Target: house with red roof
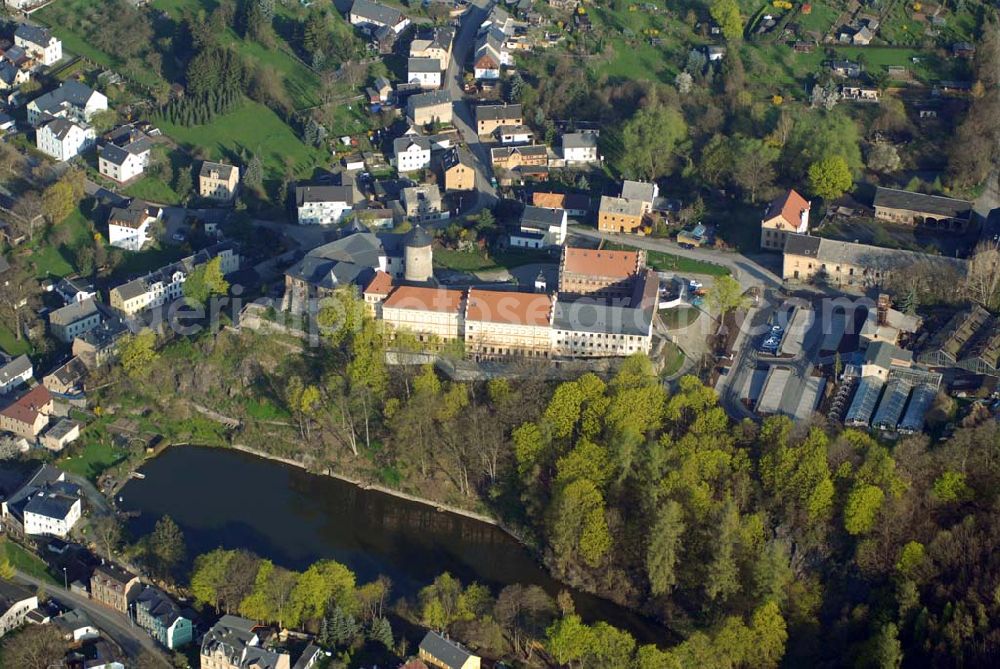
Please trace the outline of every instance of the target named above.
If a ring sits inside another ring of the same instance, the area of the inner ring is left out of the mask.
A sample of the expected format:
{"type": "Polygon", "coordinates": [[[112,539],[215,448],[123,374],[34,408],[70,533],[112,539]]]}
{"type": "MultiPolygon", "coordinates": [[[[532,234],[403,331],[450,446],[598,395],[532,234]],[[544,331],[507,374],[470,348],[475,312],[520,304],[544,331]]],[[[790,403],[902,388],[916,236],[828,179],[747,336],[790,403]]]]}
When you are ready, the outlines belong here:
{"type": "Polygon", "coordinates": [[[0,410],[0,430],[8,431],[30,440],[34,440],[48,424],[50,415],[53,409],[53,398],[48,389],[43,385],[38,385],[0,410]]]}
{"type": "Polygon", "coordinates": [[[803,234],[808,233],[810,202],[794,190],[790,189],[783,195],[771,202],[761,222],[761,248],[767,250],[783,250],[788,233],[803,234]]]}

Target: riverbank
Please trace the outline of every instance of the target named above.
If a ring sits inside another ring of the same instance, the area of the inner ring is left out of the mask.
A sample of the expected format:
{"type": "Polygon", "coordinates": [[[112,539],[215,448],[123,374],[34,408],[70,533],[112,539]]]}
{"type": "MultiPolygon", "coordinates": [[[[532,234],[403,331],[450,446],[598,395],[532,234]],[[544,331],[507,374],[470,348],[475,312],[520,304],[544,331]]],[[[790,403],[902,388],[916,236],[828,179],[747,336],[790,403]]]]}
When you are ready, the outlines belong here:
{"type": "Polygon", "coordinates": [[[493,525],[499,528],[523,545],[523,541],[495,518],[469,510],[438,502],[384,486],[380,484],[367,482],[335,472],[329,466],[322,472],[317,472],[309,468],[307,464],[293,459],[274,455],[242,444],[231,444],[220,448],[230,448],[265,459],[278,462],[301,469],[310,473],[328,477],[355,485],[363,490],[371,490],[412,502],[432,507],[437,511],[450,513],[493,525]]]}

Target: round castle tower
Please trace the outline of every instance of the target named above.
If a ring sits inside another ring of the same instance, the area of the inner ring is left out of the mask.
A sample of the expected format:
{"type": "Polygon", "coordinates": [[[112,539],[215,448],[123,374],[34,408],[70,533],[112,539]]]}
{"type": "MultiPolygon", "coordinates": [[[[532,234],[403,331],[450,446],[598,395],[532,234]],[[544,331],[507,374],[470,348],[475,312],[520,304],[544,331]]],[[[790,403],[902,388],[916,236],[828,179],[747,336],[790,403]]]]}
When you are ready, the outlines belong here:
{"type": "Polygon", "coordinates": [[[404,277],[406,281],[421,282],[427,282],[433,278],[432,237],[422,226],[417,225],[407,234],[404,240],[404,277]]]}

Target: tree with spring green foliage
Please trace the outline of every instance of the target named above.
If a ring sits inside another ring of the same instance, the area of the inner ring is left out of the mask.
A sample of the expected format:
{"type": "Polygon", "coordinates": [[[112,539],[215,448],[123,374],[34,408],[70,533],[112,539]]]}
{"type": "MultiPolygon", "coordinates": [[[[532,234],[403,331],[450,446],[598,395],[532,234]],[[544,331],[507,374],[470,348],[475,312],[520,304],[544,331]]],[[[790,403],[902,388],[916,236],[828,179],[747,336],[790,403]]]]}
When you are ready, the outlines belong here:
{"type": "Polygon", "coordinates": [[[730,42],[737,42],[742,38],[743,30],[743,23],[740,14],[739,6],[736,0],[713,0],[709,8],[711,16],[719,26],[726,40],[730,42]]]}

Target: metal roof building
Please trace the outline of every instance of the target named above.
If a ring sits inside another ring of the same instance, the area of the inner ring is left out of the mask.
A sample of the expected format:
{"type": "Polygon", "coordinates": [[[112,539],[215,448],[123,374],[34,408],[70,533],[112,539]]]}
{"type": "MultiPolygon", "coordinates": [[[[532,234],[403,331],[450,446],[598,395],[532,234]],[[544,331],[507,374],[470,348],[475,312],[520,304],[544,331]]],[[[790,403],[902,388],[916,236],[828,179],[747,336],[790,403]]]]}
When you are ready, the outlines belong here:
{"type": "Polygon", "coordinates": [[[922,431],[927,413],[932,404],[937,393],[937,387],[927,383],[923,383],[915,387],[905,413],[898,426],[898,431],[907,434],[916,433],[922,431]]]}
{"type": "Polygon", "coordinates": [[[845,418],[845,425],[854,427],[861,426],[867,426],[870,422],[885,384],[883,380],[874,376],[869,376],[861,379],[845,418]]]}
{"type": "Polygon", "coordinates": [[[885,392],[872,422],[874,428],[887,431],[894,431],[903,413],[912,385],[908,380],[900,377],[895,377],[890,379],[886,385],[885,392]]]}
{"type": "Polygon", "coordinates": [[[790,368],[778,366],[772,366],[769,371],[755,409],[758,414],[769,415],[778,413],[781,407],[781,403],[784,392],[792,373],[790,368]]]}

